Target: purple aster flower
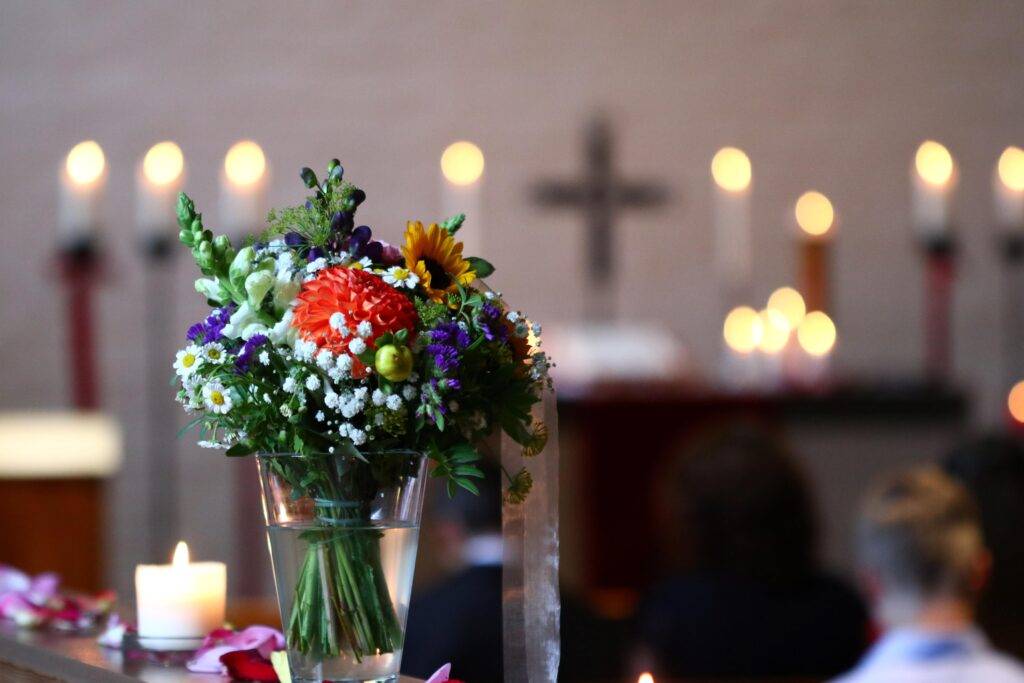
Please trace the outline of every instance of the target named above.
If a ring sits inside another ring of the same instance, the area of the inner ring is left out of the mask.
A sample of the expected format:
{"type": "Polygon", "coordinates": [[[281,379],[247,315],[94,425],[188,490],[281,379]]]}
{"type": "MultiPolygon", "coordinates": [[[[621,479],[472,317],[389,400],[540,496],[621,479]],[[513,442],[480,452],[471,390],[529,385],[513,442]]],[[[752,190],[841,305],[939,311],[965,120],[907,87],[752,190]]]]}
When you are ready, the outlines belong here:
{"type": "Polygon", "coordinates": [[[246,341],[235,361],[236,371],[241,372],[247,372],[250,368],[253,356],[258,348],[267,342],[268,338],[264,335],[260,334],[256,334],[246,341]]]}
{"type": "Polygon", "coordinates": [[[326,256],[323,250],[316,247],[312,247],[309,251],[307,255],[307,260],[310,262],[315,261],[316,259],[326,256]]]}
{"type": "Polygon", "coordinates": [[[297,232],[292,231],[287,233],[284,238],[285,244],[290,247],[298,247],[303,245],[307,242],[304,236],[297,232]]]}
{"type": "Polygon", "coordinates": [[[492,303],[486,303],[481,306],[475,321],[477,327],[483,334],[486,340],[491,341],[497,340],[504,341],[508,339],[509,332],[508,328],[504,325],[501,319],[501,311],[499,307],[492,303]]]}
{"type": "Polygon", "coordinates": [[[187,340],[194,343],[203,343],[205,339],[205,326],[203,322],[197,322],[188,328],[186,335],[187,340]]]}

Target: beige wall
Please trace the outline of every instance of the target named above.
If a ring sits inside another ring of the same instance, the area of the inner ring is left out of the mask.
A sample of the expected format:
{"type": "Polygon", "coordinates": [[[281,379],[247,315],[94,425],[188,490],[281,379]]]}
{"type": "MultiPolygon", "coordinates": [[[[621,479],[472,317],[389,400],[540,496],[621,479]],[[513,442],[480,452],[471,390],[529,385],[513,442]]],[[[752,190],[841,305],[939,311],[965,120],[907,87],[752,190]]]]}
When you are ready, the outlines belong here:
{"type": "MultiPolygon", "coordinates": [[[[149,144],[168,137],[182,144],[188,163],[187,188],[213,218],[218,165],[228,144],[245,135],[262,142],[275,172],[270,202],[281,204],[302,197],[295,170],[337,155],[370,196],[360,215],[392,239],[408,217],[434,218],[440,211],[436,160],[445,143],[460,136],[475,140],[487,153],[485,246],[498,267],[497,286],[538,319],[551,322],[576,317],[581,304],[582,227],[576,215],[541,212],[528,204],[526,187],[540,177],[575,173],[580,162],[579,133],[590,111],[607,110],[620,131],[620,168],[626,175],[655,177],[671,185],[675,199],[664,211],[626,216],[621,226],[619,310],[625,318],[665,323],[688,343],[698,361],[714,360],[719,326],[712,284],[708,161],[718,146],[738,143],[754,161],[755,281],[758,297],[793,279],[795,258],[787,217],[794,198],[811,186],[830,194],[843,220],[835,255],[835,309],[840,329],[839,366],[852,374],[907,374],[919,368],[920,275],[908,227],[908,163],[917,143],[929,136],[946,142],[960,163],[959,214],[966,251],[956,303],[956,371],[981,400],[980,420],[998,419],[1002,381],[998,370],[1000,278],[991,229],[990,172],[1003,146],[1024,143],[1024,9],[1018,2],[608,2],[432,3],[51,2],[3,0],[0,4],[0,218],[0,349],[0,408],[61,404],[66,394],[60,310],[48,253],[54,238],[56,168],[71,144],[91,136],[103,144],[111,167],[106,237],[111,271],[101,296],[100,325],[105,403],[124,418],[133,450],[141,444],[142,294],[131,217],[133,167],[149,144]]],[[[181,519],[206,555],[216,554],[232,513],[228,503],[196,505],[229,484],[230,465],[214,454],[183,447],[178,457],[205,469],[183,469],[188,485],[181,519]]],[[[178,263],[176,326],[185,327],[204,307],[190,292],[192,270],[182,257],[178,263]]],[[[122,558],[138,550],[143,531],[122,515],[118,526],[122,558]]],[[[136,492],[121,490],[122,505],[136,492]]]]}

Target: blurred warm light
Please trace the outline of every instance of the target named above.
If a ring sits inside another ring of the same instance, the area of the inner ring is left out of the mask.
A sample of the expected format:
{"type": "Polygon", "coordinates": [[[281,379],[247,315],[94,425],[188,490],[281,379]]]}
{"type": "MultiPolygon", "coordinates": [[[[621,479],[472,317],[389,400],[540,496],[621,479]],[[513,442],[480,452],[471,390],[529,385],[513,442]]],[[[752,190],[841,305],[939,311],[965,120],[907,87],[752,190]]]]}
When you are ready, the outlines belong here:
{"type": "Polygon", "coordinates": [[[796,329],[803,319],[806,313],[806,306],[802,295],[795,289],[787,286],[776,289],[768,299],[767,307],[779,311],[786,319],[791,329],[796,329]]]}
{"type": "Polygon", "coordinates": [[[813,356],[822,356],[831,351],[835,344],[837,335],[834,323],[824,312],[816,311],[807,314],[797,329],[797,336],[799,344],[804,351],[813,356]]]}
{"type": "Polygon", "coordinates": [[[243,140],[234,144],[228,151],[225,157],[224,168],[227,179],[233,184],[242,186],[255,184],[263,177],[266,166],[266,161],[263,150],[258,144],[250,140],[243,140]]]}
{"type": "Polygon", "coordinates": [[[1009,393],[1007,403],[1011,415],[1018,423],[1024,423],[1024,379],[1014,385],[1009,393]]]}
{"type": "Polygon", "coordinates": [[[481,176],[484,170],[484,157],[480,148],[472,142],[464,141],[458,141],[448,146],[443,152],[440,163],[443,174],[448,181],[456,185],[469,185],[475,183],[481,176]]]}
{"type": "Polygon", "coordinates": [[[812,236],[821,236],[828,232],[834,222],[834,211],[830,200],[822,193],[815,191],[807,191],[797,200],[794,212],[798,224],[803,231],[812,236]]]}
{"type": "Polygon", "coordinates": [[[0,413],[0,478],[93,478],[111,476],[119,468],[122,457],[122,435],[117,423],[108,417],[97,413],[67,412],[40,412],[0,413]]]}
{"type": "Polygon", "coordinates": [[[762,336],[758,346],[763,353],[774,354],[780,352],[785,348],[791,331],[791,327],[785,315],[776,309],[766,308],[759,313],[762,326],[762,336]]]}
{"type": "Polygon", "coordinates": [[[1010,146],[1005,149],[999,159],[998,164],[998,174],[1003,185],[1012,190],[1020,192],[1024,192],[1024,150],[1015,146],[1010,146]]]}
{"type": "Polygon", "coordinates": [[[181,176],[184,166],[184,159],[180,147],[172,141],[165,141],[156,144],[148,150],[144,158],[142,168],[144,177],[151,183],[157,185],[168,185],[174,182],[181,176]]]}
{"type": "Polygon", "coordinates": [[[105,166],[105,157],[102,149],[96,141],[88,140],[77,144],[69,152],[66,159],[66,169],[68,177],[77,185],[90,185],[102,176],[105,166]]]}
{"type": "Polygon", "coordinates": [[[180,567],[188,565],[190,560],[189,550],[187,544],[183,541],[179,541],[176,546],[175,550],[173,554],[172,565],[176,567],[180,567]]]}
{"type": "Polygon", "coordinates": [[[749,158],[742,150],[732,147],[726,147],[719,150],[712,159],[711,172],[715,182],[719,187],[732,192],[739,192],[745,190],[751,182],[751,164],[749,158]]]}
{"type": "Polygon", "coordinates": [[[740,306],[730,311],[725,320],[723,328],[723,334],[726,344],[735,351],[742,353],[748,353],[757,348],[763,337],[763,323],[757,311],[750,307],[740,306]]]}
{"type": "Polygon", "coordinates": [[[953,174],[954,164],[951,154],[943,144],[929,140],[922,143],[918,149],[915,158],[915,165],[917,172],[922,179],[931,185],[942,186],[949,182],[953,174]]]}
{"type": "Polygon", "coordinates": [[[652,674],[648,672],[644,672],[637,678],[637,683],[654,683],[654,678],[652,674]]]}

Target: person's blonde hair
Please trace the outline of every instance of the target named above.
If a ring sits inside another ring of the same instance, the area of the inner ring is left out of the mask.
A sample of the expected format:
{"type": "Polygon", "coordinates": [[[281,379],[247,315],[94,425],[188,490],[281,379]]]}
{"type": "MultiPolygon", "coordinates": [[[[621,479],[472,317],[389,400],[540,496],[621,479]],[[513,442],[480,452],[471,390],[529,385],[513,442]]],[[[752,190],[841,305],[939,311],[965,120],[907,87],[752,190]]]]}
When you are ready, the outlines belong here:
{"type": "Polygon", "coordinates": [[[984,549],[979,517],[974,501],[966,489],[936,467],[919,467],[888,477],[873,489],[865,499],[860,521],[859,546],[861,563],[875,574],[887,591],[917,601],[942,596],[964,598],[973,597],[972,578],[977,559],[984,549]]]}

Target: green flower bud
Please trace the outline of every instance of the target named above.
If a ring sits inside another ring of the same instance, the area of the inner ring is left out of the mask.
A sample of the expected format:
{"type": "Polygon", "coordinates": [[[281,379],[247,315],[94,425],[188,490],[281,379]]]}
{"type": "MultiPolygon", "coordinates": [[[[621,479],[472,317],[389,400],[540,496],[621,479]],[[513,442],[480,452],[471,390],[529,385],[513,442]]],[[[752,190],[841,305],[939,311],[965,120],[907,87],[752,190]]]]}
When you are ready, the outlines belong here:
{"type": "Polygon", "coordinates": [[[201,269],[209,269],[212,267],[214,259],[213,251],[211,243],[207,241],[201,241],[196,249],[196,260],[201,269]]]}
{"type": "Polygon", "coordinates": [[[193,242],[191,232],[183,229],[178,232],[179,240],[187,246],[191,246],[193,242]]]}
{"type": "Polygon", "coordinates": [[[200,278],[195,281],[195,289],[209,300],[213,301],[220,305],[229,299],[218,281],[210,278],[200,278]]]}
{"type": "Polygon", "coordinates": [[[231,243],[230,238],[226,235],[218,235],[213,241],[213,246],[215,254],[219,257],[223,257],[231,247],[231,243]]]}
{"type": "Polygon", "coordinates": [[[246,278],[253,270],[254,249],[250,246],[246,246],[238,251],[231,263],[229,269],[229,279],[231,283],[237,290],[241,290],[244,284],[246,278]]]}

